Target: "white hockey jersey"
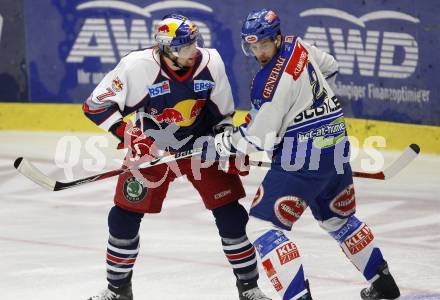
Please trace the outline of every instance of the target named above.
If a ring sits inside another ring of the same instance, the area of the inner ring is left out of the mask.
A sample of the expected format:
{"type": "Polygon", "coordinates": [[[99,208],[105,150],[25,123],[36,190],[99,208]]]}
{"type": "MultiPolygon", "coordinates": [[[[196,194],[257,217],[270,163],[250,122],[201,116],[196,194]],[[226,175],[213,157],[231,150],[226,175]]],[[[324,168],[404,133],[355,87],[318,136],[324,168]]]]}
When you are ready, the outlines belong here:
{"type": "MultiPolygon", "coordinates": [[[[302,41],[299,37],[285,36],[279,51],[268,64],[263,67],[254,78],[251,91],[251,99],[252,107],[250,113],[251,122],[247,125],[241,126],[232,134],[231,141],[232,145],[241,152],[249,153],[262,150],[271,151],[275,149],[274,156],[280,156],[283,148],[290,147],[292,155],[310,155],[310,150],[312,145],[324,151],[331,149],[346,136],[345,123],[340,105],[329,83],[336,75],[338,68],[337,62],[332,56],[302,41]],[[301,143],[305,151],[301,153],[295,153],[301,143]]],[[[276,157],[275,161],[282,158],[276,157]]]]}

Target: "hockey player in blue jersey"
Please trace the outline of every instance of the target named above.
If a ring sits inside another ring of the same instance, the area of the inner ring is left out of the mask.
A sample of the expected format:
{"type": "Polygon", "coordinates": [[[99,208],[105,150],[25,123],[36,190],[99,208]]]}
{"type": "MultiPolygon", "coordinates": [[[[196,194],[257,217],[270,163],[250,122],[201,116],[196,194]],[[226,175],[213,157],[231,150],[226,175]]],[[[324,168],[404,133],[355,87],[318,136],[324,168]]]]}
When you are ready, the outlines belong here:
{"type": "MultiPolygon", "coordinates": [[[[119,148],[127,148],[130,158],[155,156],[157,147],[170,152],[190,150],[196,139],[231,125],[234,105],[230,86],[222,59],[216,50],[198,47],[199,35],[198,27],[183,15],[167,15],[158,25],[155,34],[156,45],[150,48],[132,52],[125,56],[113,70],[109,72],[84,103],[84,111],[87,117],[103,129],[111,132],[121,141],[119,148]],[[138,115],[134,126],[124,122],[122,117],[134,112],[138,115]],[[171,136],[163,138],[167,131],[171,136]]],[[[200,170],[199,179],[194,175],[190,158],[177,161],[178,170],[169,170],[166,164],[142,170],[133,170],[119,176],[114,198],[115,205],[108,214],[109,235],[106,258],[108,289],[88,300],[133,300],[131,280],[140,244],[139,232],[141,221],[145,214],[160,213],[170,184],[178,177],[185,175],[202,199],[206,208],[212,211],[219,233],[222,247],[235,276],[240,300],[270,300],[257,287],[258,271],[255,250],[244,231],[248,218],[246,210],[237,201],[246,195],[237,172],[233,167],[219,170],[218,163],[200,170]],[[154,187],[148,186],[145,182],[154,183],[154,187]]],[[[169,299],[165,289],[163,299],[169,299]]],[[[142,299],[150,298],[146,294],[142,299]]]]}
{"type": "Polygon", "coordinates": [[[247,233],[258,251],[267,276],[282,299],[312,299],[304,273],[299,250],[296,244],[287,237],[282,230],[289,230],[308,206],[319,224],[340,246],[347,257],[372,285],[361,291],[361,298],[366,300],[385,299],[397,299],[401,294],[391,274],[370,228],[356,216],[355,192],[349,158],[349,147],[343,114],[340,104],[331,87],[338,70],[337,63],[332,56],[306,43],[296,36],[281,35],[279,18],[273,11],[264,9],[248,14],[242,28],[242,48],[246,55],[254,56],[262,67],[253,80],[251,96],[250,124],[215,135],[215,149],[220,156],[266,150],[271,152],[272,164],[259,189],[250,210],[250,220],[247,226],[247,233]]]}

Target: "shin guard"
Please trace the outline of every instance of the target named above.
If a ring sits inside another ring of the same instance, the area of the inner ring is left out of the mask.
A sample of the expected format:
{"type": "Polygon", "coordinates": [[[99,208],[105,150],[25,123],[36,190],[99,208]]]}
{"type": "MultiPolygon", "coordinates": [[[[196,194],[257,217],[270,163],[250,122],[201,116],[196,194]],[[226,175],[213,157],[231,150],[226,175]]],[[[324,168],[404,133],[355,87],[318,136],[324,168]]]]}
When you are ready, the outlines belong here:
{"type": "MultiPolygon", "coordinates": [[[[328,232],[332,237],[339,242],[340,246],[347,257],[364,276],[368,281],[372,282],[378,277],[377,273],[378,267],[384,263],[384,259],[380,250],[376,244],[374,239],[374,235],[368,225],[360,221],[353,215],[346,219],[343,225],[336,230],[328,232]]],[[[325,228],[327,226],[321,226],[325,228]]]]}
{"type": "Polygon", "coordinates": [[[304,272],[298,248],[295,244],[286,237],[282,231],[278,230],[269,230],[255,240],[254,244],[259,253],[264,268],[269,279],[272,283],[274,287],[283,299],[298,299],[307,294],[307,290],[305,286],[304,272]]]}

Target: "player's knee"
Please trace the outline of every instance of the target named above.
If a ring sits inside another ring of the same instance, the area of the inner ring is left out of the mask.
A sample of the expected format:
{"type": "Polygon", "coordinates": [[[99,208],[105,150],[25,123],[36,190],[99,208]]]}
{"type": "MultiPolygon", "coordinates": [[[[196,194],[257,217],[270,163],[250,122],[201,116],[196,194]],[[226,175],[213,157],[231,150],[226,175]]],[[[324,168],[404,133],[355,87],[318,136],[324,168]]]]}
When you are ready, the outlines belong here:
{"type": "Polygon", "coordinates": [[[319,222],[319,226],[324,230],[328,232],[333,232],[338,230],[347,222],[347,218],[342,219],[337,217],[334,217],[327,220],[319,222]]]}
{"type": "Polygon", "coordinates": [[[259,238],[269,231],[274,230],[281,230],[277,226],[272,223],[272,222],[260,219],[253,216],[250,216],[249,221],[246,227],[246,232],[250,241],[253,243],[259,238]]]}
{"type": "Polygon", "coordinates": [[[342,243],[345,239],[347,237],[354,232],[359,228],[360,228],[363,223],[359,220],[353,214],[347,218],[342,219],[335,217],[325,221],[319,223],[320,227],[327,231],[332,237],[340,243],[342,243]]]}
{"type": "Polygon", "coordinates": [[[237,201],[225,205],[214,209],[213,208],[212,212],[215,218],[215,221],[219,231],[221,237],[230,238],[237,238],[245,235],[245,228],[249,218],[246,209],[237,201]]]}
{"type": "Polygon", "coordinates": [[[139,230],[140,224],[143,214],[128,211],[121,208],[115,205],[110,211],[108,217],[108,223],[110,234],[114,237],[118,238],[129,239],[133,238],[137,236],[139,230]]]}

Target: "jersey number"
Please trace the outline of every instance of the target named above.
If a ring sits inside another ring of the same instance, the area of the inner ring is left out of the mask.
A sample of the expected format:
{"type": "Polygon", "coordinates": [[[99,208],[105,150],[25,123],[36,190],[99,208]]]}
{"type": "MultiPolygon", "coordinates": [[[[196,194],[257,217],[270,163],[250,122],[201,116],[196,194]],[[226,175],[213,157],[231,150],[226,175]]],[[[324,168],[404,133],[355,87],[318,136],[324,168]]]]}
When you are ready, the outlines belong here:
{"type": "Polygon", "coordinates": [[[310,84],[312,88],[313,100],[312,108],[315,108],[321,106],[323,102],[324,102],[328,95],[326,90],[323,86],[322,89],[315,70],[313,66],[309,61],[307,64],[308,75],[309,73],[310,84]]]}

